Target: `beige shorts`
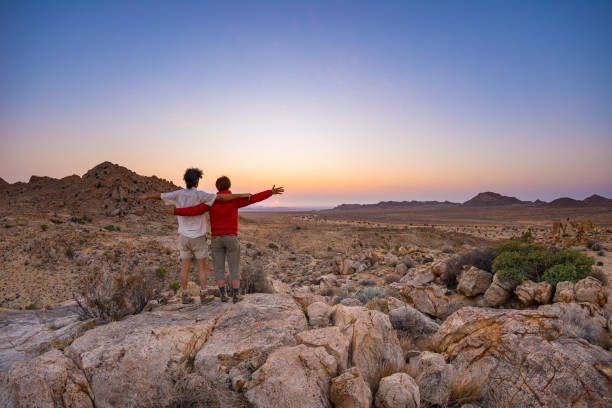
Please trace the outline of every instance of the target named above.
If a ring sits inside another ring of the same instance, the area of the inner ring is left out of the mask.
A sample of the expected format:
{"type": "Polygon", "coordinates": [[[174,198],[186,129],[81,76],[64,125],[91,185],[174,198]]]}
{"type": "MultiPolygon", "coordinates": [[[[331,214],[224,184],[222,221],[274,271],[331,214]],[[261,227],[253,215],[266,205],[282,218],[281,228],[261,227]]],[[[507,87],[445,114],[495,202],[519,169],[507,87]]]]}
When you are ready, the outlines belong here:
{"type": "Polygon", "coordinates": [[[180,259],[189,259],[193,256],[197,259],[202,259],[208,257],[208,248],[206,236],[202,236],[195,238],[191,238],[180,235],[179,240],[179,245],[180,259]]]}

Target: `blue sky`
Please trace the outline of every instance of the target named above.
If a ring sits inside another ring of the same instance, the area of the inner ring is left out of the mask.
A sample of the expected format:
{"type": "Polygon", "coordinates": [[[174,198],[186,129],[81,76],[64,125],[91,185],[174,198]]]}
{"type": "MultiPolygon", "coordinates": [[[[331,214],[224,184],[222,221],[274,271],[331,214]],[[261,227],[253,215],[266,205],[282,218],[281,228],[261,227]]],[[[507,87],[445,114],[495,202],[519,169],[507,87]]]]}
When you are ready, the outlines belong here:
{"type": "Polygon", "coordinates": [[[581,198],[592,193],[612,195],[612,2],[513,1],[389,2],[293,2],[15,1],[0,1],[0,178],[10,181],[26,180],[33,174],[60,177],[84,171],[107,159],[146,175],[154,174],[180,182],[183,168],[196,164],[205,170],[208,190],[218,174],[229,174],[236,189],[254,191],[275,183],[288,187],[281,204],[292,205],[368,202],[391,199],[447,199],[461,201],[480,191],[492,190],[526,199],[550,199],[561,195],[581,198]]]}

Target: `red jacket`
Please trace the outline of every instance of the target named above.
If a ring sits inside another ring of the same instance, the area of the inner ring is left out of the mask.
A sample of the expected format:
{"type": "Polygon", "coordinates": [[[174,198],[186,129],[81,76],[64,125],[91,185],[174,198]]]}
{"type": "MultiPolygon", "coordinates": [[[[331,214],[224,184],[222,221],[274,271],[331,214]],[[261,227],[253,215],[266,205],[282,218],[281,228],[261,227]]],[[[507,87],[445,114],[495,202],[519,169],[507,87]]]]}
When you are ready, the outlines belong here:
{"type": "MultiPolygon", "coordinates": [[[[272,194],[271,190],[267,190],[253,195],[249,198],[245,198],[228,201],[215,201],[213,205],[209,206],[203,203],[196,206],[175,209],[173,214],[181,216],[194,216],[203,214],[208,211],[210,211],[211,234],[214,236],[232,234],[238,234],[238,209],[264,200],[270,197],[272,194]]],[[[231,190],[222,190],[216,194],[231,194],[231,190]]]]}

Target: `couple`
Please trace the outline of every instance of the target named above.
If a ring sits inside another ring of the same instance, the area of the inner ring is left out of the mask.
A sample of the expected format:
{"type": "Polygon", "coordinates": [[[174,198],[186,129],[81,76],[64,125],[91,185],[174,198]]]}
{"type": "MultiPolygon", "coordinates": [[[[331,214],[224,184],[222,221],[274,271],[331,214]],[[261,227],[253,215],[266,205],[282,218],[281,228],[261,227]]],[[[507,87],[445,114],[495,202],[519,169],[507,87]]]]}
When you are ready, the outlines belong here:
{"type": "Polygon", "coordinates": [[[222,302],[228,302],[225,285],[225,261],[227,257],[232,287],[232,296],[234,304],[239,301],[240,278],[240,245],[237,237],[238,227],[238,209],[266,199],[275,194],[283,194],[283,186],[255,194],[232,194],[230,190],[231,184],[230,179],[226,176],[219,177],[216,182],[217,194],[212,194],[196,189],[203,174],[201,170],[196,168],[188,168],[184,175],[186,189],[165,193],[143,196],[142,199],[157,199],[176,207],[168,212],[178,216],[179,248],[181,263],[180,277],[183,303],[189,303],[193,301],[187,293],[188,275],[192,256],[196,258],[199,271],[200,285],[200,298],[202,303],[209,303],[213,298],[206,295],[206,285],[207,279],[206,260],[208,253],[206,234],[206,222],[204,213],[209,212],[210,218],[212,241],[211,248],[214,272],[222,302]]]}

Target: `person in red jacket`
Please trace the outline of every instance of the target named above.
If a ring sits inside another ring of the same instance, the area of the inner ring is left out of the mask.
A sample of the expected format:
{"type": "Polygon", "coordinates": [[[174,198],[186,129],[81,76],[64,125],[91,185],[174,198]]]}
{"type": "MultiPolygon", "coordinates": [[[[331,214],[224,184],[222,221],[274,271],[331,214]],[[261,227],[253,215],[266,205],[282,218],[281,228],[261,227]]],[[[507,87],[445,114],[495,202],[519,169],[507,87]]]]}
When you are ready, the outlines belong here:
{"type": "MultiPolygon", "coordinates": [[[[182,208],[176,208],[173,213],[180,216],[195,216],[203,214],[208,211],[210,215],[212,242],[211,247],[214,273],[220,293],[222,302],[227,302],[225,283],[225,263],[227,259],[233,291],[232,295],[234,304],[240,300],[239,292],[241,275],[239,267],[240,259],[240,245],[237,237],[238,229],[238,209],[264,200],[275,194],[280,194],[284,193],[284,188],[273,186],[271,190],[267,190],[250,196],[250,198],[241,198],[230,201],[216,201],[211,205],[203,204],[182,208]]],[[[217,179],[216,184],[218,195],[230,194],[231,181],[226,175],[217,179]]]]}

